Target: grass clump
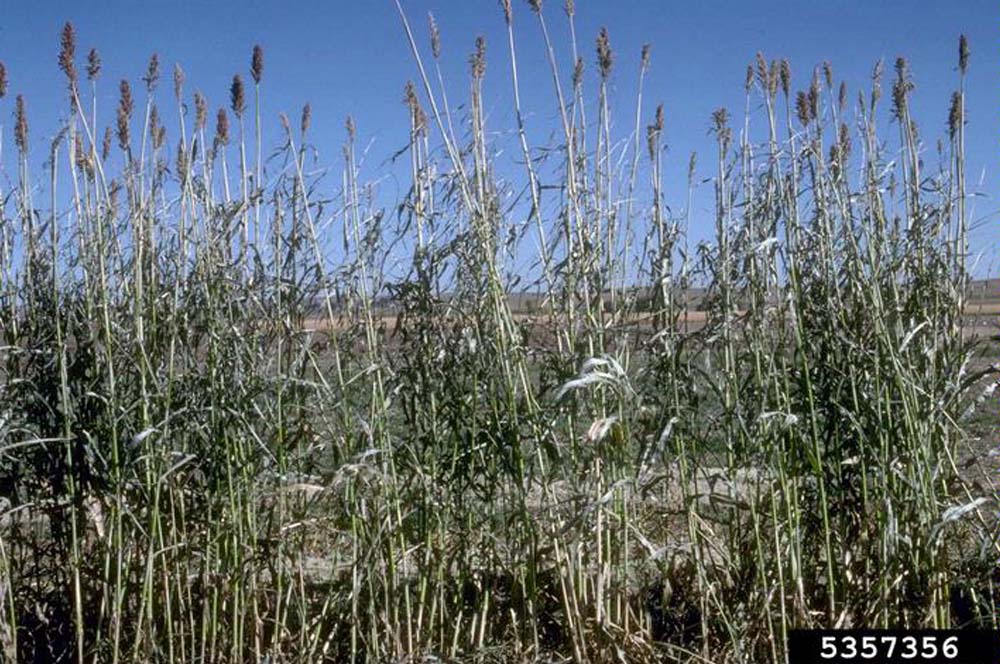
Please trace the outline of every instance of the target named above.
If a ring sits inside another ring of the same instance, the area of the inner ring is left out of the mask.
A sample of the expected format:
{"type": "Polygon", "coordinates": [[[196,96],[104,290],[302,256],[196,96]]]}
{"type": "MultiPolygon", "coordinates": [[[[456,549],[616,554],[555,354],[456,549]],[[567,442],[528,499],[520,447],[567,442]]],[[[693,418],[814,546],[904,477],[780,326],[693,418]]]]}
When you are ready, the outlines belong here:
{"type": "MultiPolygon", "coordinates": [[[[432,71],[400,6],[419,76],[404,91],[411,183],[393,209],[361,178],[355,121],[347,119],[340,185],[330,185],[310,158],[311,106],[304,106],[297,128],[282,114],[279,148],[265,152],[259,101],[267,88],[264,51],[253,47],[249,90],[237,73],[210,134],[208,100],[174,70],[174,113],[158,108],[159,58],[152,56],[138,95],[122,80],[114,129],[99,127],[96,102],[101,56],[89,51],[86,91],[78,79],[74,28],[63,29],[59,64],[67,78],[71,112],[44,156],[30,153],[26,100],[15,97],[15,176],[0,211],[0,646],[9,661],[206,662],[489,660],[510,661],[785,661],[783,640],[791,627],[997,627],[995,490],[961,473],[963,425],[990,375],[965,332],[967,221],[964,169],[965,39],[939,169],[929,173],[909,108],[913,76],[901,58],[891,88],[891,138],[883,139],[882,67],[852,105],[829,64],[816,69],[797,92],[789,63],[758,58],[746,74],[746,113],[740,126],[725,108],[713,113],[714,240],[689,247],[690,200],[671,208],[663,196],[664,106],[644,126],[640,76],[634,127],[623,142],[612,131],[609,78],[622,61],[604,28],[595,41],[596,77],[577,50],[574,6],[566,5],[574,60],[567,88],[540,1],[524,13],[504,2],[507,42],[488,66],[486,41],[475,41],[464,117],[452,112],[438,67],[442,37],[431,18],[432,71]],[[551,145],[531,146],[519,89],[515,24],[543,33],[562,135],[551,145]],[[488,77],[512,86],[519,170],[503,179],[483,99],[488,77]],[[596,85],[596,118],[587,118],[589,85],[596,85]]],[[[651,50],[643,47],[638,71],[650,67],[651,50]]],[[[689,192],[700,175],[691,155],[689,192]]],[[[9,89],[0,64],[0,98],[9,89]]]]}

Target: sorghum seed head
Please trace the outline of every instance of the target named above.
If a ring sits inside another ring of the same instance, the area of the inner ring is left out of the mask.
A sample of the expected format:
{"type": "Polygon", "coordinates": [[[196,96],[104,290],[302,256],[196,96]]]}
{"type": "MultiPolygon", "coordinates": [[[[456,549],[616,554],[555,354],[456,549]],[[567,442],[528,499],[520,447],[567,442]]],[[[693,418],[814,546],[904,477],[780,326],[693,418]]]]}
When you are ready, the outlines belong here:
{"type": "Polygon", "coordinates": [[[476,39],[476,51],[470,58],[470,65],[473,78],[478,80],[483,78],[486,70],[485,47],[485,38],[479,35],[476,39]]]}
{"type": "Polygon", "coordinates": [[[28,126],[23,95],[18,94],[16,98],[15,105],[15,141],[16,145],[22,154],[27,152],[28,144],[28,126]]]}
{"type": "Polygon", "coordinates": [[[426,126],[426,116],[419,102],[415,87],[412,81],[408,81],[404,89],[404,102],[410,111],[411,127],[414,132],[421,132],[426,126]]]}
{"type": "Polygon", "coordinates": [[[796,96],[796,113],[799,121],[803,127],[808,126],[810,119],[810,106],[807,93],[803,91],[799,91],[796,96]]]}
{"type": "Polygon", "coordinates": [[[769,72],[767,62],[762,53],[758,51],[756,55],[756,75],[759,83],[762,89],[767,90],[769,87],[768,82],[769,72]]]}
{"type": "Polygon", "coordinates": [[[87,72],[88,80],[93,81],[97,79],[100,74],[102,63],[98,52],[95,48],[91,48],[88,54],[88,59],[87,72]]]}
{"type": "Polygon", "coordinates": [[[849,129],[846,123],[841,123],[839,129],[838,140],[840,155],[845,161],[850,156],[852,148],[850,133],[849,129]]]}
{"type": "Polygon", "coordinates": [[[655,160],[660,137],[664,124],[663,104],[658,105],[653,123],[647,126],[647,146],[650,160],[655,160]]]}
{"type": "Polygon", "coordinates": [[[810,119],[816,120],[819,116],[820,90],[820,85],[818,75],[814,72],[812,83],[809,90],[808,95],[810,119]]]}
{"type": "Polygon", "coordinates": [[[908,63],[904,58],[901,57],[896,60],[895,68],[897,73],[897,78],[893,85],[892,95],[893,97],[893,109],[894,117],[901,119],[904,115],[907,104],[907,100],[909,93],[915,88],[909,76],[908,63]]]}
{"type": "Polygon", "coordinates": [[[151,135],[155,140],[155,135],[158,127],[160,123],[159,118],[158,107],[154,104],[150,106],[149,124],[151,135]]]}
{"type": "Polygon", "coordinates": [[[779,64],[776,60],[772,60],[770,64],[768,75],[768,94],[773,99],[776,95],[780,77],[779,70],[779,64]]]}
{"type": "Polygon", "coordinates": [[[790,64],[787,59],[783,59],[780,64],[780,68],[779,70],[782,90],[786,98],[790,95],[790,81],[791,75],[790,64]]]}
{"type": "Polygon", "coordinates": [[[723,107],[715,110],[712,115],[713,130],[723,150],[726,151],[731,135],[731,131],[728,125],[729,121],[729,114],[727,109],[723,107]]]}
{"type": "Polygon", "coordinates": [[[130,85],[127,80],[122,79],[119,88],[120,91],[119,110],[124,112],[127,117],[131,118],[134,108],[134,104],[130,85]]]}
{"type": "Polygon", "coordinates": [[[613,64],[613,53],[610,44],[609,34],[606,28],[602,27],[599,33],[596,41],[597,53],[597,60],[602,79],[607,79],[610,74],[613,64]]]}
{"type": "Polygon", "coordinates": [[[252,53],[251,67],[250,71],[255,84],[259,84],[261,82],[264,65],[263,52],[261,45],[254,45],[252,53]]]}
{"type": "Polygon", "coordinates": [[[430,36],[432,54],[435,59],[439,59],[441,52],[441,44],[440,31],[432,13],[428,13],[428,20],[430,36]]]}
{"type": "Polygon", "coordinates": [[[185,78],[185,73],[179,64],[175,64],[173,77],[175,98],[180,101],[182,97],[183,85],[185,78]]]}
{"type": "Polygon", "coordinates": [[[109,125],[105,129],[103,137],[101,156],[102,161],[106,161],[109,158],[112,141],[112,131],[109,125]]]}
{"type": "Polygon", "coordinates": [[[953,140],[963,122],[962,113],[962,96],[957,90],[952,94],[948,120],[949,135],[953,140]]]}
{"type": "Polygon", "coordinates": [[[968,40],[964,34],[960,35],[959,44],[959,67],[960,71],[963,75],[967,72],[969,53],[968,40]]]}
{"type": "Polygon", "coordinates": [[[883,61],[880,59],[873,68],[872,77],[872,106],[878,103],[882,93],[881,86],[881,82],[884,65],[883,61]]]}
{"type": "Polygon", "coordinates": [[[117,120],[117,132],[119,147],[123,150],[127,150],[130,141],[129,122],[128,116],[121,107],[119,107],[116,120],[117,120]]]}
{"type": "Polygon", "coordinates": [[[578,57],[575,64],[572,79],[573,84],[575,88],[579,87],[582,82],[583,73],[584,69],[584,63],[582,57],[578,57]]]}
{"type": "Polygon", "coordinates": [[[241,76],[237,74],[233,77],[230,90],[231,108],[237,117],[241,117],[245,109],[245,99],[244,88],[241,76]]]}
{"type": "Polygon", "coordinates": [[[300,130],[303,137],[308,132],[311,122],[311,105],[307,102],[302,109],[300,121],[300,130]]]}
{"type": "Polygon", "coordinates": [[[176,158],[176,165],[175,167],[177,175],[182,184],[185,182],[187,177],[188,163],[188,155],[183,145],[179,143],[177,147],[176,158]]]}
{"type": "Polygon", "coordinates": [[[229,142],[229,124],[228,117],[224,109],[220,108],[217,113],[217,118],[215,140],[216,144],[227,145],[229,142]]]}
{"type": "Polygon", "coordinates": [[[72,147],[73,151],[73,162],[80,171],[86,173],[88,169],[88,156],[84,150],[81,136],[78,132],[75,136],[72,147]]]}
{"type": "Polygon", "coordinates": [[[142,78],[147,87],[147,91],[152,92],[156,87],[158,83],[160,74],[159,67],[159,59],[157,54],[153,53],[150,58],[148,63],[146,75],[142,78]]]}
{"type": "Polygon", "coordinates": [[[207,123],[207,102],[203,95],[200,92],[196,92],[194,96],[195,110],[195,128],[199,131],[204,129],[207,123]]]}
{"type": "Polygon", "coordinates": [[[67,78],[69,88],[71,93],[76,89],[77,81],[77,73],[75,65],[75,57],[76,41],[75,30],[72,24],[68,22],[64,24],[61,35],[61,47],[58,59],[59,66],[67,78]]]}

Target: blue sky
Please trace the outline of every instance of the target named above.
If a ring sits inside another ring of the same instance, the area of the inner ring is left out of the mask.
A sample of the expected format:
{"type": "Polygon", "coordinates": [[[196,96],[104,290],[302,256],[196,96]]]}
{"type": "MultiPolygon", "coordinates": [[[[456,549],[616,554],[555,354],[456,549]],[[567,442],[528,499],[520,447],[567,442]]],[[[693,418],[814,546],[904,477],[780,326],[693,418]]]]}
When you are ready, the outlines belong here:
{"type": "MultiPolygon", "coordinates": [[[[622,0],[611,2],[577,0],[577,29],[581,49],[593,77],[593,42],[600,26],[608,26],[617,58],[612,87],[621,137],[632,125],[638,55],[643,42],[652,43],[652,65],[646,84],[643,124],[649,121],[658,101],[666,104],[667,194],[676,207],[683,205],[683,182],[689,153],[700,152],[701,175],[711,176],[712,144],[707,132],[710,112],[721,105],[742,116],[744,70],[759,49],[768,58],[788,57],[792,64],[794,87],[806,87],[813,66],[829,59],[837,80],[847,80],[853,101],[859,88],[867,89],[874,61],[885,58],[888,91],[894,57],[904,54],[910,61],[915,80],[914,115],[932,152],[935,137],[944,135],[950,95],[955,86],[958,34],[967,33],[973,51],[968,82],[968,169],[970,184],[985,195],[976,199],[973,215],[984,220],[974,234],[978,250],[995,249],[1000,232],[997,203],[1000,129],[996,49],[1000,17],[992,0],[860,0],[820,2],[761,0],[753,2],[622,0]]],[[[362,141],[372,144],[364,175],[371,178],[392,170],[382,161],[405,144],[406,113],[401,101],[403,83],[417,74],[392,0],[203,2],[187,1],[26,2],[6,0],[0,27],[0,59],[6,63],[10,82],[9,98],[0,101],[0,124],[11,126],[14,94],[26,95],[37,162],[41,163],[46,139],[53,135],[66,108],[63,78],[56,65],[59,29],[67,19],[77,26],[80,61],[91,46],[97,46],[104,62],[99,101],[106,122],[112,119],[119,78],[129,78],[137,87],[150,53],[158,52],[165,71],[159,102],[170,130],[173,116],[169,72],[176,61],[186,70],[188,92],[203,91],[213,108],[227,105],[229,81],[234,73],[247,74],[252,45],[259,42],[266,51],[263,108],[268,144],[277,144],[279,111],[296,118],[303,102],[313,104],[313,139],[325,164],[339,166],[344,116],[354,114],[362,141]]],[[[467,58],[476,35],[485,35],[488,44],[487,105],[490,127],[513,127],[503,19],[495,0],[403,0],[421,45],[427,47],[426,14],[434,12],[442,32],[444,72],[453,101],[467,92],[467,58]]],[[[554,125],[556,106],[537,25],[523,0],[514,0],[523,100],[534,145],[542,145],[554,125]]],[[[560,0],[545,0],[545,12],[567,75],[571,67],[568,36],[560,0]]],[[[711,197],[708,187],[697,198],[693,212],[695,236],[707,235],[711,197]]],[[[382,192],[390,199],[397,194],[390,176],[382,192]]],[[[982,267],[993,273],[1000,268],[988,254],[982,267]]]]}

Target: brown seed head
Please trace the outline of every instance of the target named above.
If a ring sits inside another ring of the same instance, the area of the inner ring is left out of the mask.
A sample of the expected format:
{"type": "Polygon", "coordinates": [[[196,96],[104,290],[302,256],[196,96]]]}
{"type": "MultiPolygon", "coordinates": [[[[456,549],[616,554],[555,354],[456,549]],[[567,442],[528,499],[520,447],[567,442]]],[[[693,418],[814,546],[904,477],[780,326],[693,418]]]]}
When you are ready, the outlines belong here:
{"type": "Polygon", "coordinates": [[[649,43],[643,45],[641,52],[640,67],[641,71],[644,72],[648,70],[650,64],[651,46],[649,43]]]}
{"type": "Polygon", "coordinates": [[[509,26],[512,21],[512,13],[511,0],[499,0],[504,14],[505,21],[509,26]]]}
{"type": "Polygon", "coordinates": [[[355,139],[356,135],[356,128],[355,123],[352,116],[348,115],[345,120],[345,128],[349,139],[352,143],[355,139]]]}
{"type": "Polygon", "coordinates": [[[564,10],[568,17],[572,18],[575,14],[575,0],[565,0],[564,6],[564,10]]]}
{"type": "Polygon", "coordinates": [[[803,91],[799,91],[796,96],[796,111],[797,117],[801,125],[804,127],[808,126],[810,119],[810,106],[807,93],[803,91]]]}
{"type": "Polygon", "coordinates": [[[790,94],[790,83],[791,75],[790,64],[787,59],[783,59],[780,63],[779,71],[782,91],[786,98],[788,98],[790,94]]]}
{"type": "Polygon", "coordinates": [[[105,127],[102,144],[101,157],[102,161],[106,161],[109,158],[112,141],[112,131],[110,127],[105,127]]]}
{"type": "Polygon", "coordinates": [[[217,118],[215,138],[216,145],[227,145],[229,142],[229,124],[228,117],[224,109],[220,108],[217,113],[217,118]]]}
{"type": "Polygon", "coordinates": [[[428,13],[428,20],[430,36],[432,54],[435,59],[439,59],[441,52],[441,44],[440,31],[432,13],[428,13]]]}
{"type": "Polygon", "coordinates": [[[206,127],[207,121],[207,102],[203,95],[199,92],[196,92],[194,96],[195,110],[195,130],[200,131],[206,127]]]}
{"type": "Polygon", "coordinates": [[[123,150],[127,150],[130,140],[129,121],[132,115],[134,108],[130,85],[127,80],[120,81],[120,96],[116,119],[119,147],[123,150]]]}
{"type": "Polygon", "coordinates": [[[182,97],[183,88],[183,84],[185,80],[185,73],[179,64],[175,64],[173,78],[175,98],[180,101],[182,97]]]}
{"type": "Polygon", "coordinates": [[[613,64],[613,52],[610,45],[610,41],[608,32],[606,28],[602,26],[596,40],[597,60],[602,79],[606,80],[610,74],[613,64]]]}
{"type": "Polygon", "coordinates": [[[130,141],[130,137],[129,120],[127,116],[120,107],[119,107],[116,119],[118,142],[120,147],[123,151],[128,149],[130,141]]]}
{"type": "Polygon", "coordinates": [[[832,90],[833,86],[833,77],[832,66],[829,61],[824,61],[822,66],[825,80],[827,88],[832,90]]]}
{"type": "Polygon", "coordinates": [[[307,103],[302,107],[300,122],[300,131],[303,136],[308,132],[311,122],[311,105],[307,103]]]}
{"type": "Polygon", "coordinates": [[[905,58],[899,57],[896,61],[895,66],[897,78],[893,85],[892,96],[894,117],[900,119],[904,116],[907,105],[908,95],[915,88],[909,76],[908,64],[905,58]]]}
{"type": "Polygon", "coordinates": [[[419,133],[426,128],[426,116],[422,108],[414,85],[412,81],[408,81],[404,89],[404,98],[403,100],[410,112],[411,126],[412,131],[419,133]]]}
{"type": "Polygon", "coordinates": [[[952,94],[948,120],[948,125],[950,138],[954,139],[959,129],[963,122],[962,97],[960,93],[956,91],[952,94]]]}
{"type": "Polygon", "coordinates": [[[259,84],[261,82],[264,65],[264,59],[262,47],[259,45],[254,45],[252,53],[251,67],[250,71],[255,84],[259,84]]]}
{"type": "Polygon", "coordinates": [[[845,123],[841,123],[839,128],[838,141],[839,149],[841,158],[845,161],[849,158],[852,150],[852,146],[849,128],[845,123]]]}
{"type": "Polygon", "coordinates": [[[731,130],[728,125],[729,121],[729,114],[726,108],[723,107],[715,110],[712,114],[712,118],[713,130],[716,135],[721,147],[724,152],[727,148],[731,136],[731,130]]]}
{"type": "Polygon", "coordinates": [[[91,48],[88,54],[87,74],[88,80],[95,81],[99,76],[101,71],[102,63],[98,52],[95,48],[91,48]]]}
{"type": "Polygon", "coordinates": [[[59,66],[67,78],[68,86],[71,93],[75,91],[77,83],[77,71],[75,65],[75,59],[76,39],[75,30],[72,24],[68,22],[64,24],[61,35],[61,47],[58,59],[59,66]]]}
{"type": "Polygon", "coordinates": [[[578,57],[575,64],[572,79],[573,85],[575,89],[581,86],[584,69],[583,57],[578,57]]]}
{"type": "Polygon", "coordinates": [[[89,156],[84,150],[81,136],[78,132],[75,136],[73,143],[73,161],[77,169],[89,175],[89,156]]]}
{"type": "Polygon", "coordinates": [[[873,68],[872,77],[872,108],[876,105],[881,97],[882,92],[881,83],[883,73],[884,65],[883,61],[880,59],[873,68]]]}
{"type": "Polygon", "coordinates": [[[176,173],[179,179],[182,184],[186,181],[188,169],[188,155],[183,145],[179,143],[177,147],[175,166],[176,173]]]}
{"type": "Polygon", "coordinates": [[[475,43],[476,49],[474,53],[470,58],[470,65],[473,78],[480,81],[484,76],[486,69],[485,46],[485,38],[482,36],[478,36],[475,43]]]}
{"type": "Polygon", "coordinates": [[[6,68],[3,62],[0,62],[0,99],[6,96],[8,84],[6,68]]]}
{"type": "Polygon", "coordinates": [[[838,98],[838,102],[839,110],[842,114],[846,110],[847,94],[847,87],[846,82],[841,82],[839,87],[838,98]]]}
{"type": "Polygon", "coordinates": [[[750,88],[751,89],[754,77],[754,69],[753,65],[747,65],[746,70],[744,86],[745,92],[749,94],[750,88]]]}
{"type": "Polygon", "coordinates": [[[967,71],[969,55],[969,50],[968,41],[965,35],[961,34],[959,41],[959,66],[960,72],[964,75],[967,71]]]}
{"type": "Polygon", "coordinates": [[[15,143],[21,153],[26,154],[28,147],[28,126],[24,101],[23,96],[19,94],[16,98],[15,105],[15,143]]]}
{"type": "Polygon", "coordinates": [[[230,90],[231,104],[231,108],[238,118],[242,116],[245,109],[245,96],[243,83],[240,75],[236,74],[233,78],[230,90]]]}
{"type": "Polygon", "coordinates": [[[131,118],[134,108],[134,104],[130,85],[127,80],[121,80],[119,88],[120,90],[119,109],[123,111],[127,117],[131,118]]]}
{"type": "Polygon", "coordinates": [[[767,62],[762,53],[757,51],[755,63],[756,65],[756,75],[758,82],[762,89],[767,90],[769,86],[768,82],[769,72],[767,62]]]}
{"type": "Polygon", "coordinates": [[[142,80],[145,82],[148,92],[152,92],[156,87],[158,83],[160,75],[159,64],[159,59],[157,54],[153,53],[149,60],[146,73],[142,80]]]}
{"type": "Polygon", "coordinates": [[[778,61],[772,59],[768,73],[768,93],[770,98],[773,99],[776,95],[780,77],[778,61]]]}
{"type": "Polygon", "coordinates": [[[819,117],[820,89],[820,84],[818,76],[814,71],[814,74],[810,88],[808,92],[810,119],[814,120],[819,117]]]}
{"type": "Polygon", "coordinates": [[[542,6],[541,0],[528,0],[529,7],[536,13],[540,13],[542,6]]]}

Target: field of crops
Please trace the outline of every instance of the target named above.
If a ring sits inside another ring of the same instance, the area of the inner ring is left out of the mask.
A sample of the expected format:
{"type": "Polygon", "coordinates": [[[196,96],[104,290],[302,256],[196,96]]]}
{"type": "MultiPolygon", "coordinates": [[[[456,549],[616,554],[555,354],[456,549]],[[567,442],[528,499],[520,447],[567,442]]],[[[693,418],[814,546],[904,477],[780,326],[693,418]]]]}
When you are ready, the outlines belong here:
{"type": "Polygon", "coordinates": [[[465,100],[443,96],[440,33],[397,8],[417,76],[404,87],[409,177],[400,200],[385,201],[359,176],[357,126],[347,119],[337,187],[319,179],[310,147],[311,109],[281,121],[281,144],[263,146],[259,96],[268,86],[264,49],[247,47],[249,70],[235,76],[219,111],[154,56],[140,82],[121,81],[116,109],[97,109],[103,63],[97,51],[77,53],[77,32],[67,22],[58,46],[69,111],[60,127],[30,127],[30,100],[8,92],[8,73],[0,62],[0,114],[15,121],[2,129],[0,212],[0,662],[786,662],[785,637],[793,627],[998,627],[1000,531],[996,500],[996,289],[970,278],[965,153],[966,40],[955,35],[955,96],[942,100],[941,159],[931,160],[910,114],[914,75],[902,57],[849,90],[830,66],[759,57],[746,68],[744,117],[720,108],[709,118],[717,152],[690,157],[689,188],[702,178],[715,189],[712,242],[690,242],[691,205],[664,199],[664,108],[641,118],[648,47],[634,63],[618,56],[607,30],[576,44],[575,7],[503,1],[495,13],[508,29],[506,43],[473,45],[465,100]],[[517,76],[524,65],[551,69],[552,97],[530,102],[553,113],[558,129],[548,145],[531,144],[517,76]],[[512,90],[516,172],[500,168],[482,88],[489,75],[512,90]],[[608,80],[616,67],[639,68],[635,116],[612,122],[608,80]],[[537,30],[548,46],[543,62],[521,62],[516,37],[537,30]],[[549,39],[555,22],[572,34],[572,60],[560,60],[549,39]],[[55,136],[45,155],[29,151],[29,130],[55,136]]]}

